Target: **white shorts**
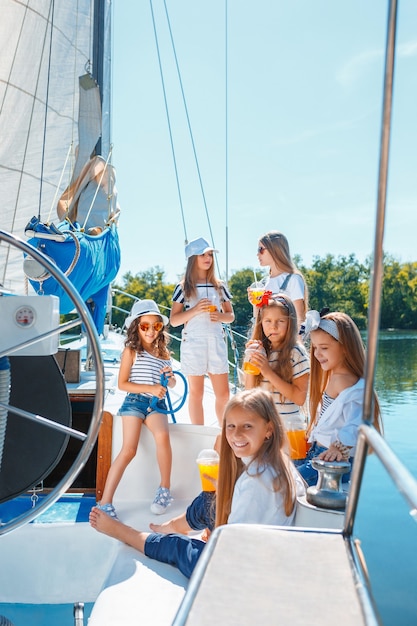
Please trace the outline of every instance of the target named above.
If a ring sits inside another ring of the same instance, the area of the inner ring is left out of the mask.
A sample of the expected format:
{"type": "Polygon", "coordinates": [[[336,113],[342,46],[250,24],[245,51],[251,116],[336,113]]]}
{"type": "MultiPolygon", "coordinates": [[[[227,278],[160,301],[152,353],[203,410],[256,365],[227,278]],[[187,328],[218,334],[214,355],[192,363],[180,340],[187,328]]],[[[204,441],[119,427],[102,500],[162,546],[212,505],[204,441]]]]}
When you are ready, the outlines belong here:
{"type": "Polygon", "coordinates": [[[223,335],[215,335],[199,336],[195,337],[183,330],[180,357],[182,373],[187,376],[202,376],[208,373],[213,374],[229,374],[229,369],[227,347],[226,342],[223,335]]]}

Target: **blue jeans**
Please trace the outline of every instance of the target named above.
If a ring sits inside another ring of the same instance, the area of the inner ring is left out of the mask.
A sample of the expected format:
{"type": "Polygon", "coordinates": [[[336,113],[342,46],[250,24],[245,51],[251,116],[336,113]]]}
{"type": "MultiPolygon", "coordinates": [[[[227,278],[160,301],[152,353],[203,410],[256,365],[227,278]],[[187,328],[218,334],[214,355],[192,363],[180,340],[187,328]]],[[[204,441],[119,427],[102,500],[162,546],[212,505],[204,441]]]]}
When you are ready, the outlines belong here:
{"type": "Polygon", "coordinates": [[[185,577],[190,578],[200,556],[206,544],[201,540],[178,534],[170,534],[166,535],[158,533],[152,533],[146,538],[144,549],[144,554],[150,558],[166,563],[170,564],[178,568],[185,577]]]}
{"type": "Polygon", "coordinates": [[[149,415],[153,413],[158,413],[158,408],[166,411],[167,407],[164,399],[158,401],[155,409],[149,411],[151,401],[154,397],[141,394],[128,393],[125,398],[123,403],[118,412],[118,415],[123,416],[129,415],[144,419],[149,415]]]}
{"type": "Polygon", "coordinates": [[[210,531],[214,529],[215,519],[215,492],[210,492],[202,491],[193,501],[186,510],[186,519],[189,526],[194,530],[203,530],[207,527],[210,531]]]}
{"type": "MultiPolygon", "coordinates": [[[[145,555],[158,561],[170,564],[176,567],[189,579],[203,550],[206,544],[201,540],[178,534],[170,534],[166,535],[158,533],[151,533],[146,540],[144,550],[145,555]]],[[[192,529],[196,530],[213,529],[215,517],[215,492],[201,492],[188,507],[186,513],[187,522],[192,529]]]]}
{"type": "MultiPolygon", "coordinates": [[[[305,459],[299,460],[295,460],[294,464],[303,478],[309,486],[314,486],[317,484],[318,476],[318,472],[312,466],[311,460],[329,448],[321,446],[314,442],[310,448],[305,459]]],[[[342,483],[346,483],[350,481],[351,470],[342,476],[342,483]]],[[[352,467],[353,458],[350,458],[349,461],[352,467]]]]}

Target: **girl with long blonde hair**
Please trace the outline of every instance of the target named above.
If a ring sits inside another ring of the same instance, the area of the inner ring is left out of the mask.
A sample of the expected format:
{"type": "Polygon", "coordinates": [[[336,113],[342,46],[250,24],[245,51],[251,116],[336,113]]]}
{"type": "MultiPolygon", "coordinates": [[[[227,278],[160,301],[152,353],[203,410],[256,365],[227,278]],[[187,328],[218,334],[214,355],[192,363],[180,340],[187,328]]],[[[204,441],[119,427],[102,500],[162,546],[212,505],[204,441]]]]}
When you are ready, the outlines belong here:
{"type": "MultiPolygon", "coordinates": [[[[325,461],[346,461],[353,464],[359,428],[363,415],[365,356],[365,350],[359,330],[353,320],[344,312],[331,312],[322,316],[316,311],[308,311],[304,327],[304,336],[310,336],[311,343],[310,352],[310,383],[309,390],[310,422],[307,434],[311,445],[305,461],[296,462],[298,470],[308,484],[313,485],[317,483],[318,473],[312,466],[311,460],[316,457],[325,461]]],[[[382,424],[378,399],[375,393],[373,423],[377,430],[382,431],[382,424]]],[[[343,476],[343,482],[348,482],[350,478],[350,471],[343,476]]]]}
{"type": "MultiPolygon", "coordinates": [[[[291,525],[294,519],[297,495],[304,494],[304,485],[288,456],[285,430],[270,393],[260,388],[235,394],[226,406],[222,428],[219,473],[217,492],[213,505],[216,509],[215,526],[236,523],[291,525]]],[[[93,509],[90,515],[90,523],[97,530],[122,541],[142,552],[148,557],[177,566],[185,576],[190,577],[206,544],[202,540],[172,532],[179,529],[168,524],[159,526],[162,532],[154,533],[138,531],[107,516],[97,509],[93,509]],[[163,534],[164,527],[169,534],[163,534]]],[[[200,524],[196,529],[213,528],[213,517],[206,508],[206,519],[200,519],[200,524]]],[[[189,520],[198,517],[190,514],[189,508],[198,508],[202,494],[193,502],[182,518],[189,520]]]]}

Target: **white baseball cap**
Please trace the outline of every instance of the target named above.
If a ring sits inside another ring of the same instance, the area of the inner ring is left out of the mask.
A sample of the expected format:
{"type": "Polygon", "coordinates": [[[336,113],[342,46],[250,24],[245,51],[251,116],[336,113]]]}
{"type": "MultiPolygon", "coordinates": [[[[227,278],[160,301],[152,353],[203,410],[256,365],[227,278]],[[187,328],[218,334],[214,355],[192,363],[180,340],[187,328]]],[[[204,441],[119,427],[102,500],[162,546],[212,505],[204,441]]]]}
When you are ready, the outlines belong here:
{"type": "Polygon", "coordinates": [[[187,260],[192,256],[197,255],[201,255],[209,251],[218,252],[218,250],[214,249],[205,239],[200,237],[191,241],[186,245],[185,250],[185,255],[187,260]]]}
{"type": "Polygon", "coordinates": [[[129,316],[125,319],[125,327],[128,328],[133,321],[138,318],[145,315],[155,315],[161,317],[165,327],[169,321],[167,317],[161,313],[159,309],[157,304],[152,300],[140,300],[135,302],[133,306],[129,316]]]}

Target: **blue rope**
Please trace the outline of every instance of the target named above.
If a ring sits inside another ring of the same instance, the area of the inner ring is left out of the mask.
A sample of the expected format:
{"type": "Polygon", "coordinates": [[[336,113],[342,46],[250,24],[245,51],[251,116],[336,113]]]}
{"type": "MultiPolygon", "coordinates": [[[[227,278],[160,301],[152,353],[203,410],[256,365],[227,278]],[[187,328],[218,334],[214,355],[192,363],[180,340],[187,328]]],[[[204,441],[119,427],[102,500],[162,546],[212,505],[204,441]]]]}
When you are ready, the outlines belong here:
{"type": "Polygon", "coordinates": [[[183,380],[184,386],[184,391],[183,396],[179,403],[174,407],[173,407],[170,396],[168,390],[168,385],[169,379],[165,372],[161,374],[161,378],[160,383],[167,389],[166,398],[168,404],[169,410],[162,409],[156,405],[160,399],[155,396],[152,397],[148,411],[156,410],[160,413],[170,415],[174,424],[176,421],[174,414],[182,408],[186,400],[188,392],[188,386],[186,378],[181,372],[177,371],[173,371],[172,373],[179,376],[183,380]]]}

